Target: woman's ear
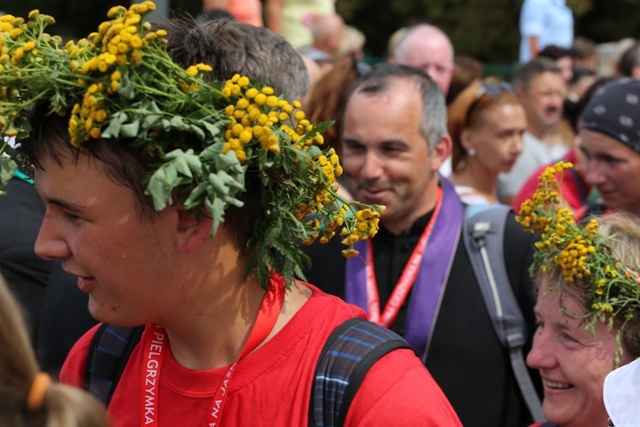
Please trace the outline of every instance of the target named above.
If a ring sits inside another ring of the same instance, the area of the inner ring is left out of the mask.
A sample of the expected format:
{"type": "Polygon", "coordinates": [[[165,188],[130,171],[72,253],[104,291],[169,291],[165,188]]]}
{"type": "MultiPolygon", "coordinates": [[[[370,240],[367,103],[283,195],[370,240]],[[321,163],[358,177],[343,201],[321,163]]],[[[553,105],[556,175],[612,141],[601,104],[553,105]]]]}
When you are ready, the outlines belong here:
{"type": "Polygon", "coordinates": [[[467,128],[463,128],[460,133],[460,141],[463,148],[465,152],[468,152],[471,148],[475,148],[471,131],[467,128]]]}

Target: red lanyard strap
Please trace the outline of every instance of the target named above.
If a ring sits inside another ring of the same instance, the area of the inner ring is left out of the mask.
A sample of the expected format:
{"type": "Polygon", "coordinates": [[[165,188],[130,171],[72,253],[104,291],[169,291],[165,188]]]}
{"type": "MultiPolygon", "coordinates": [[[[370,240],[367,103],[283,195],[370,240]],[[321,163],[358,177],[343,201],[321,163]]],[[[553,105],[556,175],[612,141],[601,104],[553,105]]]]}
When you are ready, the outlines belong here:
{"type": "Polygon", "coordinates": [[[435,210],[433,215],[427,226],[423,232],[388,300],[383,312],[380,314],[380,308],[379,297],[373,259],[373,247],[370,239],[368,242],[368,247],[366,265],[366,285],[368,312],[369,320],[385,327],[389,328],[397,316],[400,308],[406,299],[416,279],[421,262],[435,222],[440,211],[442,199],[442,189],[438,187],[435,210]]]}
{"type": "MultiPolygon", "coordinates": [[[[264,295],[260,309],[250,334],[236,362],[230,365],[226,373],[222,379],[211,404],[207,425],[210,427],[219,426],[231,378],[238,363],[242,359],[264,341],[273,329],[283,305],[285,292],[283,283],[273,277],[269,289],[264,295]]],[[[148,426],[157,427],[158,423],[159,378],[167,347],[167,337],[164,329],[156,325],[150,325],[144,341],[144,348],[142,386],[142,406],[141,426],[148,426]]]]}

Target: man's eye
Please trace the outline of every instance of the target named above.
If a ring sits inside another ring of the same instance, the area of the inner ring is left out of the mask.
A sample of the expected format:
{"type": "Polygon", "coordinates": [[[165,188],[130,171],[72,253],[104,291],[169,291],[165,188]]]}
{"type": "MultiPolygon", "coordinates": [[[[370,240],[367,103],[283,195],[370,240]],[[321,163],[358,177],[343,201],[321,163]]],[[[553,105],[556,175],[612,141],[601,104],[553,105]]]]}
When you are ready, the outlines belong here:
{"type": "Polygon", "coordinates": [[[64,212],[63,214],[63,218],[67,221],[72,222],[76,222],[79,218],[79,217],[73,214],[67,213],[69,212],[64,212]]]}

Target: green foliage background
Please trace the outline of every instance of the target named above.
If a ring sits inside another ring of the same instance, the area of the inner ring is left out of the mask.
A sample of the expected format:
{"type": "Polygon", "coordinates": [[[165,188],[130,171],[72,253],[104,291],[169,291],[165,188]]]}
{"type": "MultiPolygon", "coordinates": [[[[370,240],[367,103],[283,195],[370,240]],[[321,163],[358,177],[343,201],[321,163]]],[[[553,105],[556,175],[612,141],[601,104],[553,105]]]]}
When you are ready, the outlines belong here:
{"type": "MultiPolygon", "coordinates": [[[[418,22],[429,22],[440,27],[450,35],[457,52],[473,56],[486,63],[511,64],[516,62],[519,42],[518,21],[522,0],[337,0],[338,11],[348,23],[362,30],[367,38],[366,53],[375,60],[384,57],[389,36],[397,29],[418,22]]],[[[614,41],[627,37],[640,38],[640,0],[566,0],[576,16],[575,33],[592,39],[599,43],[614,41]]],[[[0,0],[0,10],[17,15],[26,15],[29,10],[36,8],[57,18],[58,24],[51,30],[70,36],[85,35],[94,30],[106,15],[107,10],[112,6],[123,3],[123,0],[0,0]]],[[[201,12],[201,0],[170,0],[172,10],[183,10],[195,14],[201,12]]]]}

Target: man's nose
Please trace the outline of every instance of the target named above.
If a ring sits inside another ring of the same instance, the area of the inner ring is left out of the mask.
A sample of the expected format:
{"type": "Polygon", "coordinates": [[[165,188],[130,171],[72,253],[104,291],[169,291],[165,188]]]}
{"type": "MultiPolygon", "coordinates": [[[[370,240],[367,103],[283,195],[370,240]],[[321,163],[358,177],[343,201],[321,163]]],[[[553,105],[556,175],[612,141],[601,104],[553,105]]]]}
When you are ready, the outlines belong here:
{"type": "Polygon", "coordinates": [[[68,257],[70,253],[69,247],[59,232],[55,222],[51,217],[51,213],[47,212],[44,218],[35,243],[35,252],[40,257],[47,260],[64,259],[68,257]]]}

